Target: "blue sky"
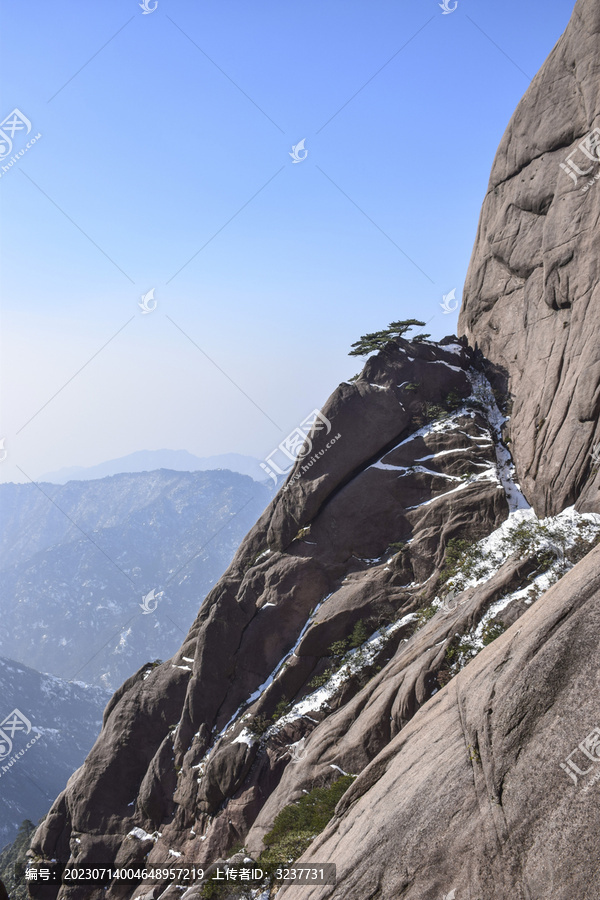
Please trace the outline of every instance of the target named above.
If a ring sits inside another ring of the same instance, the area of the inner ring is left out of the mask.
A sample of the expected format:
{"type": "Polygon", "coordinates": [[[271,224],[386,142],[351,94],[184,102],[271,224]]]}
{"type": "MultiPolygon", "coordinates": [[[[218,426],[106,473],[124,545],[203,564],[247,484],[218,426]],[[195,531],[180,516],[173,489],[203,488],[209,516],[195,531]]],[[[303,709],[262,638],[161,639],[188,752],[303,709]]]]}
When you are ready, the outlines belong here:
{"type": "Polygon", "coordinates": [[[13,154],[38,132],[42,137],[0,177],[2,253],[2,402],[0,432],[7,455],[0,468],[1,480],[23,480],[63,466],[91,465],[141,449],[182,448],[201,456],[233,451],[263,457],[343,380],[361,368],[346,352],[359,335],[406,316],[424,319],[435,339],[454,332],[458,313],[443,315],[439,302],[453,288],[460,297],[495,150],[520,98],[567,24],[572,0],[488,3],[459,0],[454,12],[444,15],[436,0],[415,2],[214,2],[162,0],[146,15],[135,0],[30,5],[8,0],[3,3],[0,118],[17,108],[33,123],[30,136],[15,135],[13,154]],[[137,303],[152,288],[157,307],[144,316],[137,303]],[[307,157],[293,164],[289,151],[304,138],[307,157]]]}

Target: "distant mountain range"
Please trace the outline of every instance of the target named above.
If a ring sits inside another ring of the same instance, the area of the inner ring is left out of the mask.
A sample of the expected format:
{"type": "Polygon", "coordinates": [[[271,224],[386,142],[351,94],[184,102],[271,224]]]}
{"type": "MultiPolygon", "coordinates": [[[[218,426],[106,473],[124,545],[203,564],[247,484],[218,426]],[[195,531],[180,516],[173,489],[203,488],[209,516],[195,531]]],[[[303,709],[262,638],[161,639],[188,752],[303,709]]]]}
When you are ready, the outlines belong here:
{"type": "Polygon", "coordinates": [[[98,479],[115,474],[145,472],[161,469],[192,472],[225,469],[249,476],[255,480],[263,482],[268,479],[256,458],[235,453],[230,453],[207,457],[198,457],[185,450],[143,450],[90,467],[69,467],[45,474],[38,480],[60,484],[64,484],[71,480],[85,480],[98,479]]]}
{"type": "Polygon", "coordinates": [[[110,692],[80,683],[70,683],[49,675],[44,675],[10,659],[0,658],[0,848],[15,837],[20,824],[26,819],[36,822],[47,813],[54,797],[64,789],[69,778],[82,763],[97,738],[101,727],[103,712],[111,696],[110,692]]]}
{"type": "Polygon", "coordinates": [[[271,490],[247,476],[225,470],[192,473],[161,470],[147,473],[121,474],[93,481],[71,481],[61,486],[49,483],[0,485],[0,572],[3,588],[0,598],[0,653],[58,676],[116,688],[145,662],[174,653],[197,614],[204,598],[227,567],[243,537],[271,499],[271,490]]]}

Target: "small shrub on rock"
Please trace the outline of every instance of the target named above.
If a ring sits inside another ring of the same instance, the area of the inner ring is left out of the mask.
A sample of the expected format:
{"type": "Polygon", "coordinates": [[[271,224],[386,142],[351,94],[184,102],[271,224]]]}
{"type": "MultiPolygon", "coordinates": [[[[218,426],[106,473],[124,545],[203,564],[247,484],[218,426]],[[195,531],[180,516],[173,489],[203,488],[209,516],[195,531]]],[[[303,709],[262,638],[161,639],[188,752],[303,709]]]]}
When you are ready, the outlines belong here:
{"type": "Polygon", "coordinates": [[[328,787],[316,787],[297,801],[283,808],[277,816],[271,830],[264,838],[266,849],[259,858],[258,865],[271,876],[277,866],[290,864],[302,855],[317,835],[321,833],[332,818],[337,804],[342,796],[354,781],[354,776],[347,775],[339,778],[328,787]]]}

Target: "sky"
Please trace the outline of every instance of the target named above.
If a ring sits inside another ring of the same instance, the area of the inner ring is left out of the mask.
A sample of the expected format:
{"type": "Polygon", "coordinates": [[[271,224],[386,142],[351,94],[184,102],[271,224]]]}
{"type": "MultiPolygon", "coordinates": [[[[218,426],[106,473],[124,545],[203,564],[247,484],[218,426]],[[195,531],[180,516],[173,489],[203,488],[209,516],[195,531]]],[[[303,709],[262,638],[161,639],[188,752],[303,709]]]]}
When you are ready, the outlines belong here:
{"type": "Polygon", "coordinates": [[[0,481],[27,481],[62,467],[92,465],[142,449],[185,449],[199,456],[236,452],[264,458],[344,380],[360,371],[361,361],[347,355],[353,341],[398,319],[421,318],[435,340],[455,332],[458,312],[444,313],[440,303],[452,290],[459,301],[495,152],[516,105],[569,21],[573,0],[446,1],[447,11],[435,0],[343,0],[244,3],[234,0],[134,0],[32,4],[3,0],[0,47],[0,119],[13,123],[13,147],[0,164],[1,307],[0,481]]]}

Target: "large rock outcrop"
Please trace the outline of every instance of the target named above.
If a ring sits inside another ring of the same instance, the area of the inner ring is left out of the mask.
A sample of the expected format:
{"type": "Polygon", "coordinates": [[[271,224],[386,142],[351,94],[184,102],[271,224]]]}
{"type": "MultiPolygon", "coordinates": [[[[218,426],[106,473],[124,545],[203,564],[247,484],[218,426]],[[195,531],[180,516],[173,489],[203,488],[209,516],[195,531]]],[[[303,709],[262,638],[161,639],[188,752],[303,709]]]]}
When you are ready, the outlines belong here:
{"type": "Polygon", "coordinates": [[[600,727],[597,660],[600,640],[600,546],[554,587],[517,623],[485,650],[423,708],[361,774],[338,805],[337,816],[307,854],[307,859],[337,862],[337,886],[282,890],[281,898],[366,900],[380,897],[413,900],[440,898],[454,890],[456,897],[502,900],[595,900],[598,896],[598,830],[600,826],[600,727]],[[587,775],[568,775],[561,765],[568,758],[587,775]],[[588,738],[587,753],[577,748],[588,738]]]}
{"type": "MultiPolygon", "coordinates": [[[[474,395],[472,382],[483,381],[471,352],[450,339],[441,345],[400,341],[369,361],[357,383],[341,385],[322,410],[332,426],[312,434],[315,464],[302,473],[302,462],[241,546],[228,572],[206,600],[180,652],[166,664],[144,667],[119,690],[106,710],[103,732],[82,769],[74,775],[36,836],[33,850],[44,858],[72,859],[79,866],[119,860],[120,865],[167,864],[172,850],[205,866],[247,838],[257,850],[278,806],[294,798],[299,786],[284,787],[261,819],[261,811],[281,780],[294,744],[314,730],[319,761],[309,755],[294,769],[304,784],[336,777],[324,748],[347,741],[342,761],[356,771],[366,766],[439,686],[436,678],[444,666],[444,646],[410,639],[418,610],[432,600],[448,542],[458,537],[480,540],[506,519],[510,508],[499,474],[492,396],[474,395]],[[382,627],[382,639],[365,650],[368,664],[332,685],[324,703],[311,684],[336,662],[332,644],[349,639],[359,622],[366,638],[382,627]],[[283,698],[289,708],[302,703],[312,713],[284,716],[259,740],[250,735],[257,722],[271,721],[283,698]],[[348,710],[333,728],[327,722],[335,708],[348,710]],[[137,839],[137,833],[161,834],[155,841],[137,839]]],[[[480,617],[493,601],[493,590],[478,606],[480,617]]],[[[458,624],[446,622],[445,635],[451,642],[458,624]]],[[[458,614],[465,628],[465,609],[458,614]]]]}
{"type": "Polygon", "coordinates": [[[579,509],[592,509],[598,504],[600,485],[600,453],[593,457],[594,447],[600,451],[600,255],[598,251],[598,227],[600,219],[600,69],[600,7],[592,0],[578,0],[569,26],[520,103],[499,146],[482,209],[477,238],[464,291],[459,329],[497,368],[496,385],[514,401],[508,433],[522,488],[539,515],[551,515],[577,501],[579,509]]]}

